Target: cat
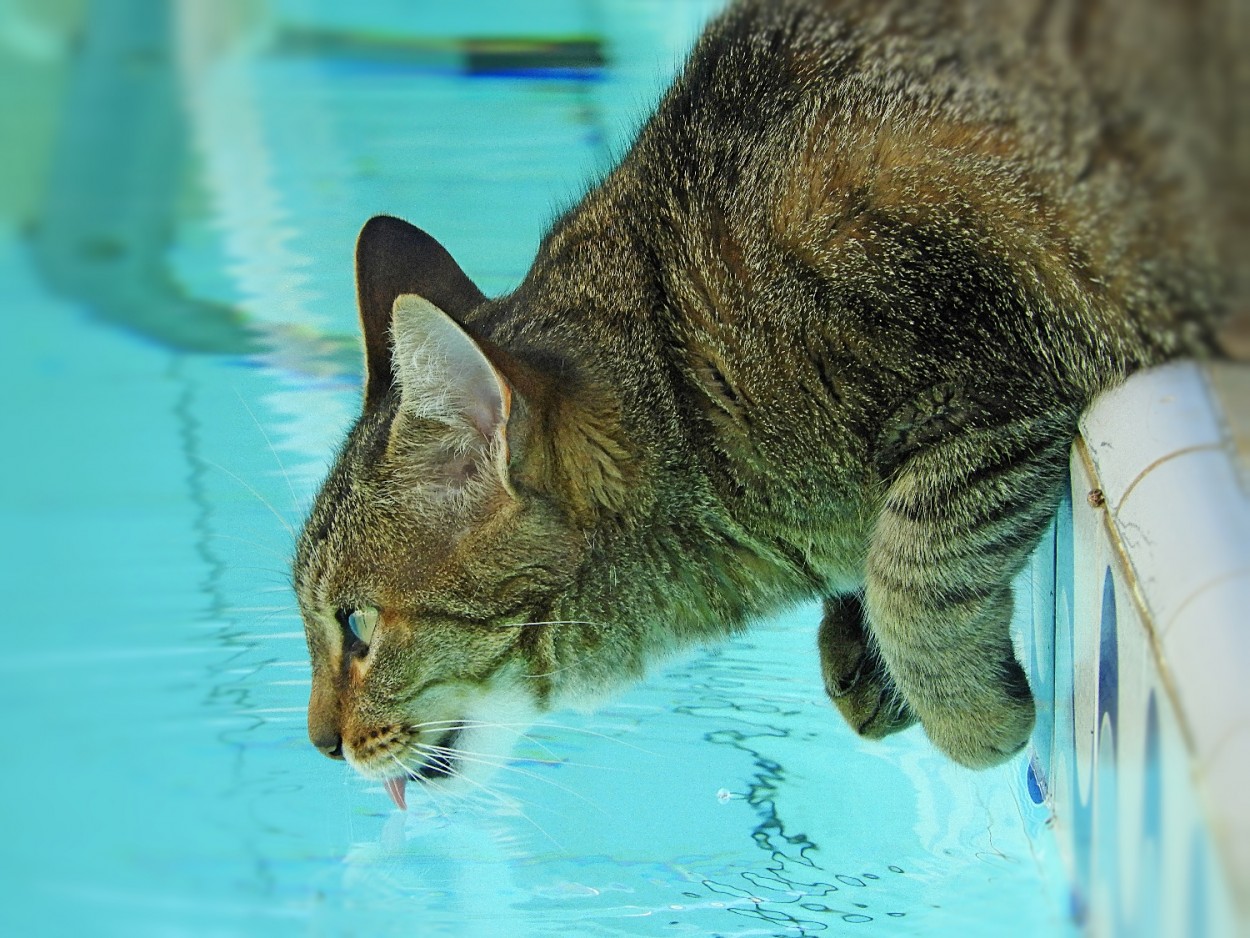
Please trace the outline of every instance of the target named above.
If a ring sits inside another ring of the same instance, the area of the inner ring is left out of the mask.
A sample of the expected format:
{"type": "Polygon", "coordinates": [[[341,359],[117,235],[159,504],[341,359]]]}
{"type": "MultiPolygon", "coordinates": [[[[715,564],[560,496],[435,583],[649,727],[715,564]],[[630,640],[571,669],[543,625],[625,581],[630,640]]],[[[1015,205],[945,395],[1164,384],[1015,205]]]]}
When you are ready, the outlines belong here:
{"type": "Polygon", "coordinates": [[[1023,749],[1034,725],[1034,699],[1009,637],[1013,580],[1049,523],[1063,487],[1078,415],[1097,394],[1144,365],[1211,353],[1228,291],[1205,216],[1214,202],[1215,176],[1200,164],[1203,113],[1183,99],[1199,69],[1166,42],[1183,43],[1185,11],[1166,6],[1125,20],[1117,4],[906,0],[744,0],[716,17],[620,164],[549,230],[525,279],[511,294],[488,300],[434,237],[399,219],[380,215],[362,227],[355,266],[366,363],[363,411],[322,488],[298,542],[293,572],[313,666],[308,733],[319,750],[384,783],[399,806],[409,780],[441,785],[505,755],[512,737],[543,711],[600,698],[677,650],[719,639],[803,600],[824,600],[816,642],[826,691],[856,733],[876,739],[918,722],[939,750],[972,769],[996,765],[1023,749]]]}

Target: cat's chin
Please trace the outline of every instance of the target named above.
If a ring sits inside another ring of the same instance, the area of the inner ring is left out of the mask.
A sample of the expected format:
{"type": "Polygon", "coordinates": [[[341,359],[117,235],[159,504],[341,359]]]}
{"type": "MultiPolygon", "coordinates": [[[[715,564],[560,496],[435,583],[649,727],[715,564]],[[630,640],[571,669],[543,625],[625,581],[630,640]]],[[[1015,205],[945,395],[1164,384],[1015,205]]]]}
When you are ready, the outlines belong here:
{"type": "Polygon", "coordinates": [[[496,688],[468,706],[453,728],[447,731],[421,754],[414,753],[402,763],[410,767],[409,771],[382,779],[384,788],[398,809],[406,811],[408,784],[413,783],[441,794],[459,795],[483,790],[486,782],[500,769],[506,769],[516,742],[539,716],[539,711],[532,700],[520,692],[501,691],[496,688]]]}

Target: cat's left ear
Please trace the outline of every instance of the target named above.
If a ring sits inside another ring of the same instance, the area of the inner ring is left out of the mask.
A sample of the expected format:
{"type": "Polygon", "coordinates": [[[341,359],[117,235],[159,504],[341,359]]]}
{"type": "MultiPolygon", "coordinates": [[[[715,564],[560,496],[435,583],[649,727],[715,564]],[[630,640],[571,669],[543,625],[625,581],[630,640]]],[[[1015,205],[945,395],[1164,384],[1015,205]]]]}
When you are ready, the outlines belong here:
{"type": "Polygon", "coordinates": [[[484,295],[463,271],[445,248],[432,236],[403,220],[385,215],[372,218],[361,228],[356,247],[357,298],[366,354],[365,410],[375,406],[393,385],[394,377],[391,341],[392,313],[397,298],[406,294],[417,294],[458,320],[486,299],[484,295]]]}
{"type": "Polygon", "coordinates": [[[401,410],[409,416],[439,421],[468,432],[469,445],[492,451],[506,463],[506,430],[512,402],[512,392],[505,378],[476,343],[451,317],[425,298],[406,294],[395,301],[392,318],[395,370],[401,390],[401,410]]]}

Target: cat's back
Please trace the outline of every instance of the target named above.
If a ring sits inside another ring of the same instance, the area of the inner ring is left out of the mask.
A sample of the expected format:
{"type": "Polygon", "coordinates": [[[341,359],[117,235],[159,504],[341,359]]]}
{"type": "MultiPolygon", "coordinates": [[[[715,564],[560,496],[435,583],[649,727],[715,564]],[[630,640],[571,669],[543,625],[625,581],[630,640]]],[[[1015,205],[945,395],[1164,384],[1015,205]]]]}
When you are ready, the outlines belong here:
{"type": "Polygon", "coordinates": [[[793,256],[829,280],[871,276],[859,263],[881,229],[937,227],[964,239],[981,239],[988,251],[1049,291],[1053,306],[1081,307],[1100,329],[1124,330],[1123,346],[1111,355],[1128,367],[1199,349],[1224,303],[1216,254],[1231,177],[1220,96],[1209,94],[1223,73],[1210,42],[1214,19],[1205,5],[1151,0],[1106,0],[1097,4],[1057,0],[746,0],[732,4],[696,46],[691,61],[635,147],[630,173],[650,180],[647,200],[673,238],[665,252],[704,266],[710,250],[742,281],[793,256]]]}
{"type": "MultiPolygon", "coordinates": [[[[1188,158],[1201,160],[1211,136],[1230,133],[1238,54],[1235,18],[1229,0],[1098,0],[737,0],[695,51],[696,82],[715,59],[725,63],[718,77],[724,90],[737,83],[724,80],[736,64],[758,66],[739,73],[750,84],[770,85],[774,92],[787,85],[819,98],[851,85],[879,96],[921,101],[975,118],[1005,120],[1024,127],[1034,120],[1054,137],[1056,114],[1087,132],[1124,133],[1132,127],[1153,130],[1152,146],[1173,141],[1191,147],[1188,158]]],[[[1206,159],[1225,155],[1207,152],[1206,159]]]]}

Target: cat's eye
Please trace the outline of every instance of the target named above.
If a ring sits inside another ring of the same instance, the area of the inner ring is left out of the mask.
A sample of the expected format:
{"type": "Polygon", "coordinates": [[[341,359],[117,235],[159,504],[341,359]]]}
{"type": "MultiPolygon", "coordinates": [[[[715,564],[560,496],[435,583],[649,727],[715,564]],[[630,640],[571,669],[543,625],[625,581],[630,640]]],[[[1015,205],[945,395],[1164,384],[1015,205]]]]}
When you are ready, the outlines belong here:
{"type": "Polygon", "coordinates": [[[336,618],[345,632],[350,632],[354,639],[366,645],[371,644],[378,619],[378,610],[368,607],[361,608],[341,608],[336,613],[336,618]]]}

